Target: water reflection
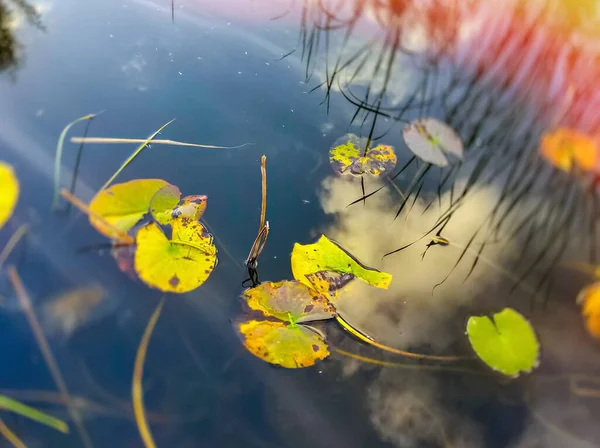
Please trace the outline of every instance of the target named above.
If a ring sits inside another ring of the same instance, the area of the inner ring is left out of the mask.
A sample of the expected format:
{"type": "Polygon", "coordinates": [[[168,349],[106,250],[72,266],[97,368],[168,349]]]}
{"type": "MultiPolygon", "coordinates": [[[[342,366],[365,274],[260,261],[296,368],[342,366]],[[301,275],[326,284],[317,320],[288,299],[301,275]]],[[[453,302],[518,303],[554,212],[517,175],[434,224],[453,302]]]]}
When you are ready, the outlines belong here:
{"type": "MultiPolygon", "coordinates": [[[[36,309],[53,316],[43,323],[94,446],[141,446],[130,403],[132,364],[141,334],[160,294],[121,273],[110,256],[76,250],[102,241],[78,213],[50,215],[53,151],[62,126],[84,113],[108,109],[92,126],[94,136],[140,138],[168,119],[178,117],[163,138],[226,145],[252,141],[256,146],[222,152],[153,146],[118,178],[164,177],[187,192],[211,196],[207,219],[219,250],[220,263],[205,285],[182,297],[169,297],[152,339],[146,362],[144,384],[148,419],[158,446],[354,447],[373,446],[595,446],[600,440],[593,418],[598,413],[598,347],[585,331],[574,297],[587,279],[562,266],[566,259],[596,262],[598,202],[590,178],[556,169],[539,155],[539,138],[560,125],[593,136],[598,130],[594,6],[589,2],[508,2],[359,0],[355,1],[176,1],[174,25],[170,3],[111,1],[82,5],[76,2],[56,6],[57,25],[43,46],[27,46],[32,63],[15,86],[0,85],[7,102],[0,102],[0,148],[23,180],[23,198],[8,232],[24,221],[32,225],[27,244],[8,261],[18,266],[36,309]],[[240,282],[247,276],[242,262],[255,236],[260,207],[259,158],[264,153],[269,159],[269,239],[259,261],[261,281],[290,278],[289,255],[294,242],[308,243],[323,231],[365,262],[395,274],[388,292],[359,286],[338,305],[350,321],[384,344],[417,352],[454,355],[471,353],[464,335],[465,319],[471,314],[487,314],[507,305],[519,309],[531,320],[543,345],[541,368],[532,375],[507,383],[475,361],[455,366],[408,362],[364,346],[333,325],[326,328],[332,356],[313,368],[297,371],[277,370],[246,353],[229,321],[240,313],[240,282]],[[347,131],[397,148],[399,174],[393,181],[349,180],[334,176],[328,164],[328,148],[347,131]],[[440,168],[422,164],[403,146],[402,127],[417,117],[441,118],[459,133],[467,150],[464,164],[440,168]],[[431,248],[420,258],[435,234],[449,241],[431,248]],[[346,205],[381,187],[385,188],[351,207],[346,205]],[[35,115],[42,105],[49,113],[35,115]]],[[[23,389],[6,394],[46,404],[57,416],[68,418],[62,395],[48,392],[53,386],[22,316],[2,310],[3,354],[14,368],[2,371],[2,386],[23,389]],[[25,395],[33,386],[46,391],[25,395]]],[[[75,194],[87,201],[131,151],[131,147],[88,145],[82,158],[75,194]]],[[[6,422],[35,446],[82,446],[76,434],[64,439],[16,418],[6,422]]],[[[66,147],[63,178],[70,179],[77,146],[66,147]]],[[[0,276],[3,296],[13,293],[0,276]]]]}
{"type": "Polygon", "coordinates": [[[23,46],[16,37],[16,33],[21,24],[24,19],[31,25],[39,29],[44,29],[40,13],[34,6],[25,0],[2,0],[0,3],[0,71],[11,69],[16,69],[22,61],[23,46]]]}

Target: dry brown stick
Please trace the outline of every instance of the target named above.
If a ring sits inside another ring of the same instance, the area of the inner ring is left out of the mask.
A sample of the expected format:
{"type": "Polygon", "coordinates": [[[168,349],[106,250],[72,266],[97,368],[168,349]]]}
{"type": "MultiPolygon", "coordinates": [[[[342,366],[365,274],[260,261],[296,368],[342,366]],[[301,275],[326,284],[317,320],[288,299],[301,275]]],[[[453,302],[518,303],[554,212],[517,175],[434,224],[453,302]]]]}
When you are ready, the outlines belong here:
{"type": "Polygon", "coordinates": [[[267,200],[266,196],[267,192],[266,187],[267,183],[266,174],[266,157],[264,154],[261,159],[261,167],[262,189],[262,193],[261,212],[259,232],[262,230],[265,224],[266,210],[266,200],[267,200]]]}
{"type": "Polygon", "coordinates": [[[9,277],[15,291],[43,356],[55,383],[59,391],[65,398],[69,414],[76,426],[84,447],[89,448],[93,447],[90,437],[84,426],[79,412],[71,405],[72,399],[60,370],[50,348],[48,341],[38,320],[30,299],[18,273],[15,267],[12,265],[8,267],[9,277]]]}
{"type": "Polygon", "coordinates": [[[0,421],[0,433],[12,444],[14,448],[27,448],[25,444],[21,440],[4,422],[1,418],[0,421]]]}
{"type": "MultiPolygon", "coordinates": [[[[118,138],[90,137],[71,137],[71,143],[105,143],[109,144],[126,143],[142,143],[146,141],[146,139],[118,138]]],[[[250,145],[253,143],[246,143],[241,145],[231,146],[206,145],[202,144],[188,143],[165,139],[153,139],[151,144],[162,144],[166,145],[190,147],[213,149],[235,149],[250,145]]]]}
{"type": "Polygon", "coordinates": [[[246,261],[246,266],[255,268],[257,260],[265,246],[269,231],[269,226],[268,221],[266,221],[266,199],[267,190],[266,167],[266,157],[264,154],[261,159],[262,194],[260,224],[258,234],[254,241],[246,261]]]}
{"type": "Polygon", "coordinates": [[[90,210],[88,206],[82,201],[72,194],[67,190],[63,188],[60,193],[63,198],[68,201],[76,207],[83,213],[99,221],[105,226],[109,228],[119,235],[119,239],[118,242],[124,244],[134,244],[134,239],[130,235],[113,225],[109,222],[102,216],[90,210]]]}
{"type": "Polygon", "coordinates": [[[4,263],[14,248],[18,243],[23,236],[28,232],[28,227],[25,223],[16,230],[10,238],[3,250],[0,253],[0,270],[4,263]]]}

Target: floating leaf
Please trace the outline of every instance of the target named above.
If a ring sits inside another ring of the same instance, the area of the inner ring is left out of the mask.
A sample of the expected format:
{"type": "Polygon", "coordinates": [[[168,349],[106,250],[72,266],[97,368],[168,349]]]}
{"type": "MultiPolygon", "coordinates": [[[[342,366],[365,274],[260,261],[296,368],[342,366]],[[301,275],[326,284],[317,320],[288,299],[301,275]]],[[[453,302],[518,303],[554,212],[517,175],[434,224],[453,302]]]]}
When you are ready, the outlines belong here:
{"type": "Polygon", "coordinates": [[[532,327],[526,318],[511,308],[506,308],[500,312],[493,315],[494,322],[487,316],[471,316],[467,323],[467,334],[470,342],[478,357],[493,369],[512,377],[518,376],[521,371],[527,373],[539,365],[539,343],[532,327]]]}
{"type": "Polygon", "coordinates": [[[154,219],[162,225],[170,224],[173,218],[180,217],[186,217],[198,221],[206,209],[207,203],[207,196],[203,195],[192,195],[179,199],[181,194],[179,188],[173,185],[168,184],[157,191],[151,201],[149,206],[150,212],[154,219]]]}
{"type": "Polygon", "coordinates": [[[69,429],[66,423],[54,417],[36,409],[12,399],[4,395],[0,395],[0,409],[7,410],[26,417],[52,428],[63,433],[68,433],[69,429]]]}
{"type": "Polygon", "coordinates": [[[577,303],[583,307],[581,312],[584,319],[586,328],[590,335],[597,339],[600,339],[600,282],[597,282],[586,288],[581,291],[577,298],[577,303]]]}
{"type": "Polygon", "coordinates": [[[331,318],[335,316],[335,310],[325,297],[311,290],[304,284],[294,281],[283,281],[279,282],[264,282],[259,285],[244,292],[249,308],[260,311],[266,316],[273,316],[283,321],[287,321],[292,323],[313,321],[331,318]]]}
{"type": "Polygon", "coordinates": [[[172,213],[173,209],[179,202],[181,193],[178,187],[172,184],[168,184],[157,190],[151,199],[148,207],[151,215],[159,224],[164,225],[170,224],[172,220],[172,213]]]}
{"type": "Polygon", "coordinates": [[[448,160],[445,153],[451,154],[461,160],[463,157],[463,146],[462,142],[454,130],[444,123],[434,118],[416,119],[403,128],[403,136],[407,146],[417,157],[426,162],[441,167],[448,165],[448,160]]]}
{"type": "Polygon", "coordinates": [[[322,336],[301,325],[289,324],[282,322],[250,320],[236,325],[243,338],[243,344],[252,354],[267,362],[287,368],[300,368],[314,365],[316,361],[324,359],[330,355],[327,345],[322,336]]]}
{"type": "MultiPolygon", "coordinates": [[[[93,214],[99,215],[114,227],[126,232],[136,225],[148,211],[150,203],[157,191],[170,184],[162,179],[138,179],[123,183],[115,184],[108,188],[99,192],[93,199],[89,205],[91,225],[104,235],[113,239],[119,238],[114,229],[106,226],[99,220],[94,218],[93,214]]],[[[179,198],[170,204],[170,209],[176,206],[179,198]]]]}
{"type": "Polygon", "coordinates": [[[184,293],[196,288],[206,281],[217,263],[217,251],[212,237],[199,222],[185,217],[172,219],[172,240],[167,239],[161,228],[156,223],[149,223],[139,230],[136,237],[137,246],[134,263],[139,277],[148,285],[166,292],[184,293]]]}
{"type": "Polygon", "coordinates": [[[304,245],[297,243],[294,246],[291,257],[291,265],[294,278],[298,281],[312,288],[311,282],[307,279],[307,274],[313,274],[322,271],[334,271],[345,274],[351,274],[373,286],[384,289],[387,289],[392,279],[392,275],[364,265],[337,243],[330,240],[323,234],[316,243],[304,245]]]}
{"type": "Polygon", "coordinates": [[[379,145],[372,148],[368,148],[364,156],[362,155],[367,143],[367,138],[360,138],[354,134],[347,134],[334,142],[329,154],[331,164],[334,170],[340,174],[348,174],[360,176],[366,173],[377,176],[385,172],[389,172],[395,167],[397,160],[393,147],[388,145],[379,145]]]}
{"type": "Polygon", "coordinates": [[[1,229],[12,215],[18,199],[19,193],[19,183],[12,166],[4,162],[0,161],[0,227],[1,229]]]}
{"type": "Polygon", "coordinates": [[[335,301],[339,295],[339,291],[351,282],[355,277],[353,274],[341,273],[333,271],[327,271],[325,270],[305,275],[306,278],[311,285],[312,289],[322,294],[331,301],[335,301]]]}
{"type": "Polygon", "coordinates": [[[583,171],[587,171],[594,170],[597,166],[599,153],[596,143],[593,139],[582,133],[566,128],[560,128],[544,134],[541,141],[540,153],[546,160],[556,167],[567,172],[571,172],[574,166],[583,171]]]}

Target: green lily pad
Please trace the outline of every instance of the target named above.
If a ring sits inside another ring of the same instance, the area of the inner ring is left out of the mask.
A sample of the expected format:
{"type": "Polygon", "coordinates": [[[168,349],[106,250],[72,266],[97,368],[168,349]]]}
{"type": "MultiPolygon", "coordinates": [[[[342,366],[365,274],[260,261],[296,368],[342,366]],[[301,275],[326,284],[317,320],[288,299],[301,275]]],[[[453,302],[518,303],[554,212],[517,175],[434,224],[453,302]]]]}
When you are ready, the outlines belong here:
{"type": "Polygon", "coordinates": [[[444,123],[434,118],[424,118],[415,120],[403,128],[403,136],[407,146],[417,157],[426,162],[441,167],[443,167],[449,164],[446,154],[450,154],[462,161],[463,155],[463,146],[462,142],[454,130],[444,123]]]}
{"type": "Polygon", "coordinates": [[[267,362],[287,368],[301,368],[314,365],[317,361],[329,357],[329,351],[326,343],[321,335],[304,326],[276,321],[260,320],[251,320],[236,324],[244,345],[250,353],[267,362]]]}
{"type": "Polygon", "coordinates": [[[336,313],[334,308],[325,297],[310,289],[304,284],[294,281],[283,281],[279,282],[264,282],[253,288],[248,289],[243,293],[248,305],[251,309],[260,311],[266,316],[272,316],[284,321],[295,323],[312,321],[333,318],[336,313]]]}
{"type": "Polygon", "coordinates": [[[330,163],[335,172],[342,174],[347,174],[357,176],[361,176],[366,173],[374,176],[378,176],[385,172],[392,171],[398,161],[393,147],[388,145],[378,145],[374,147],[369,147],[363,157],[363,151],[367,144],[367,138],[360,138],[354,134],[348,134],[335,141],[329,153],[330,163]]]}
{"type": "Polygon", "coordinates": [[[297,243],[294,245],[291,257],[291,266],[294,278],[310,288],[314,287],[306,276],[322,271],[333,271],[344,274],[351,274],[371,285],[383,289],[387,289],[392,279],[392,275],[367,266],[363,264],[337,243],[322,235],[316,243],[304,245],[297,243]]]}
{"type": "Polygon", "coordinates": [[[180,200],[181,193],[178,187],[169,184],[164,186],[155,193],[149,204],[149,210],[153,218],[162,225],[170,224],[174,218],[181,217],[186,217],[198,221],[206,209],[207,203],[207,196],[203,195],[194,195],[186,196],[180,200]]]}
{"type": "MultiPolygon", "coordinates": [[[[89,219],[91,225],[104,235],[113,239],[117,239],[121,236],[115,233],[115,229],[107,226],[93,216],[100,215],[106,222],[126,233],[137,224],[149,210],[150,202],[158,191],[166,186],[178,188],[161,179],[137,179],[122,183],[115,184],[108,188],[98,192],[89,205],[90,214],[89,219]]],[[[171,209],[178,204],[179,196],[177,200],[165,203],[164,207],[171,209]]]]}
{"type": "Polygon", "coordinates": [[[529,373],[539,365],[539,354],[540,346],[534,331],[528,320],[516,311],[510,308],[506,308],[500,312],[493,315],[493,321],[487,316],[471,316],[467,323],[467,335],[474,350],[478,357],[493,369],[511,377],[517,377],[520,372],[529,373]]]}

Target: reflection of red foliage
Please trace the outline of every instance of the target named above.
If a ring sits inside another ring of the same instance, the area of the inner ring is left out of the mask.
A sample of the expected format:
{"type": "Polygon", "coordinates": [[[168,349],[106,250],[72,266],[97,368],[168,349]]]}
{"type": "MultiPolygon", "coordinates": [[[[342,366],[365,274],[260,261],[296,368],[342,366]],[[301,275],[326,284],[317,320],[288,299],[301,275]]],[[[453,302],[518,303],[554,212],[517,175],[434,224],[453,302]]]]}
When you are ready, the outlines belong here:
{"type": "Polygon", "coordinates": [[[585,39],[581,30],[562,22],[552,22],[544,17],[534,20],[526,14],[524,8],[498,10],[491,2],[488,7],[482,8],[479,12],[480,25],[463,43],[459,51],[465,64],[483,74],[489,74],[497,83],[542,106],[552,121],[592,134],[600,133],[600,115],[596,112],[600,106],[600,92],[598,83],[600,79],[600,55],[590,39],[585,39]]]}
{"type": "Polygon", "coordinates": [[[134,267],[134,245],[118,245],[113,247],[112,251],[112,255],[115,260],[117,265],[120,270],[129,276],[133,280],[137,279],[134,267]]]}

